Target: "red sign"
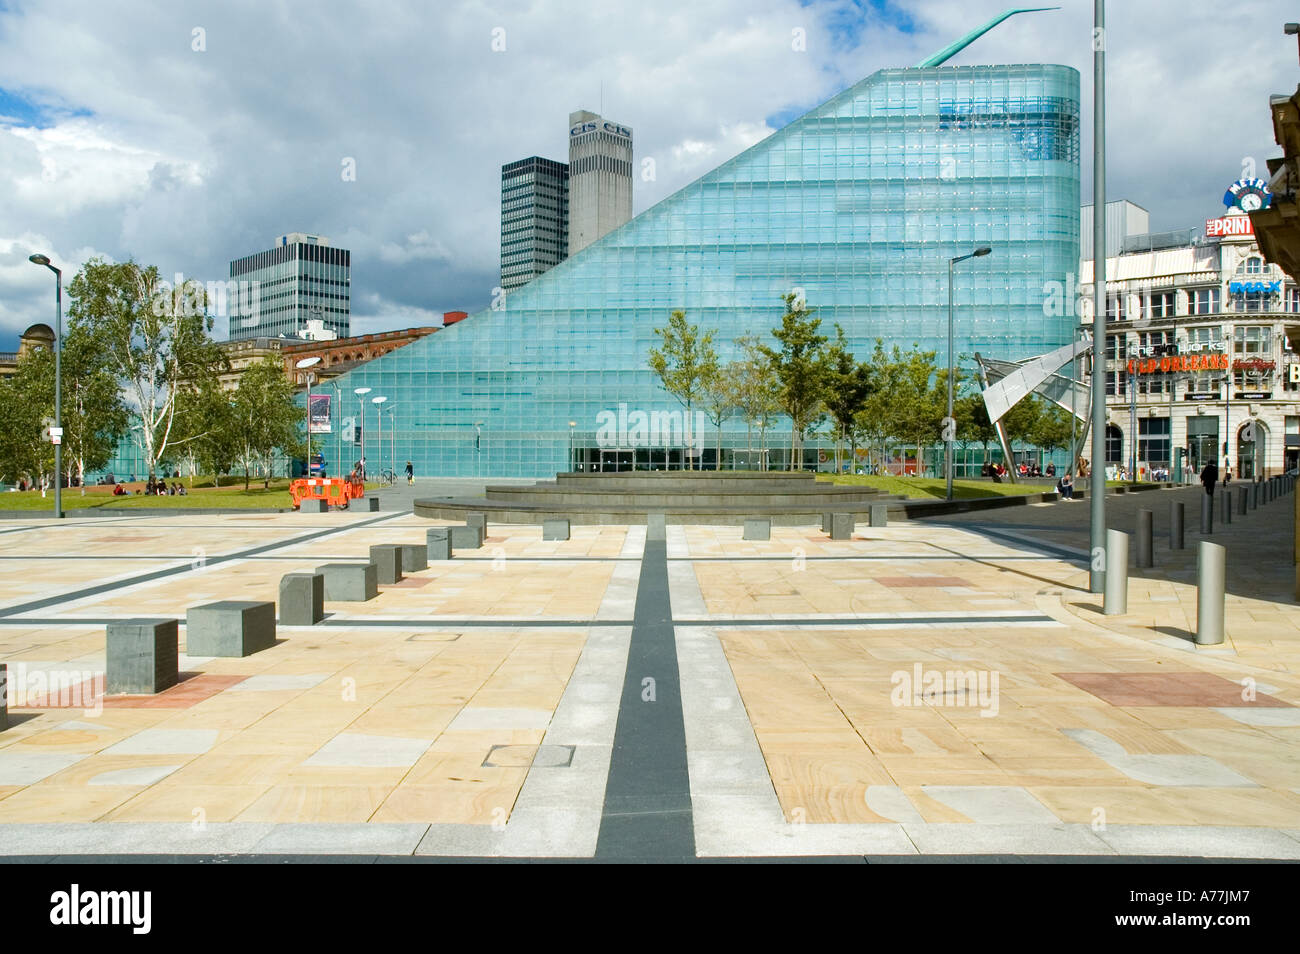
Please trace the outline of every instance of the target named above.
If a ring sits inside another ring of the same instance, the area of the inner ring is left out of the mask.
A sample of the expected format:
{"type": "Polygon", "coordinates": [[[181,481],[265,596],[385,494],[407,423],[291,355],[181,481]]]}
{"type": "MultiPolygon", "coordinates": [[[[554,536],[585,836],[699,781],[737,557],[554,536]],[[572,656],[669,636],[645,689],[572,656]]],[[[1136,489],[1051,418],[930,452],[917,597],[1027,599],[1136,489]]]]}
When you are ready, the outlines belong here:
{"type": "Polygon", "coordinates": [[[1130,360],[1127,368],[1129,374],[1137,374],[1228,370],[1230,361],[1226,354],[1193,354],[1189,355],[1166,356],[1158,358],[1130,360]]]}
{"type": "Polygon", "coordinates": [[[1250,217],[1246,215],[1235,215],[1206,220],[1205,227],[1206,237],[1250,236],[1254,234],[1250,217]]]}

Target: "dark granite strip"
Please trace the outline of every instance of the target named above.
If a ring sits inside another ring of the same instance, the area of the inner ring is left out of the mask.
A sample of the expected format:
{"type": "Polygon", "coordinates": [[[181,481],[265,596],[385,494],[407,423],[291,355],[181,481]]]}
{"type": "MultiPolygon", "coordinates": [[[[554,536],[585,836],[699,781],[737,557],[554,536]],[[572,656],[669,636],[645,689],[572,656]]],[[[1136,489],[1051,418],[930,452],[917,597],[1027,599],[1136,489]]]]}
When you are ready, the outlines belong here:
{"type": "Polygon", "coordinates": [[[695,859],[695,844],[679,673],[671,611],[665,541],[647,540],[637,594],[628,659],[595,857],[602,861],[675,861],[695,859]]]}

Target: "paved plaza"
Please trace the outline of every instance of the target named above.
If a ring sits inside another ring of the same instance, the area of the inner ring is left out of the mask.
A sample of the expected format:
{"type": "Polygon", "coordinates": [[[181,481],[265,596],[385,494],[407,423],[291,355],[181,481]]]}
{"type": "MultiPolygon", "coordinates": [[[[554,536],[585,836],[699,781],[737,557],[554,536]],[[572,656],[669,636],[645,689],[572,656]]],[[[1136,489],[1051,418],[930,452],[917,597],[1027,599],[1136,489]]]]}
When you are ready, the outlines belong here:
{"type": "Polygon", "coordinates": [[[328,602],[323,624],[279,627],[277,645],[242,659],[185,656],[186,608],[216,600],[277,600],[280,576],[334,562],[365,562],[372,544],[423,543],[431,523],[408,512],[102,516],[9,521],[0,527],[0,659],[9,670],[9,728],[0,734],[0,855],[247,854],[635,859],[712,857],[1009,855],[1300,858],[1300,611],[1292,597],[1292,497],[1281,498],[1215,529],[1214,540],[1228,547],[1227,641],[1216,647],[1194,645],[1198,489],[1129,494],[1110,499],[1111,526],[1131,530],[1138,506],[1156,511],[1156,569],[1132,571],[1128,615],[1107,617],[1086,585],[1087,502],[1045,503],[857,530],[852,540],[832,540],[817,528],[772,528],[770,541],[743,541],[741,527],[669,527],[660,541],[643,526],[575,526],[568,541],[543,541],[541,527],[491,524],[483,546],[409,574],[368,602],[328,602]],[[106,623],[139,616],[180,619],[182,682],[156,696],[103,696],[106,623]],[[1170,499],[1188,504],[1187,550],[1170,552],[1162,529],[1170,499]]]}

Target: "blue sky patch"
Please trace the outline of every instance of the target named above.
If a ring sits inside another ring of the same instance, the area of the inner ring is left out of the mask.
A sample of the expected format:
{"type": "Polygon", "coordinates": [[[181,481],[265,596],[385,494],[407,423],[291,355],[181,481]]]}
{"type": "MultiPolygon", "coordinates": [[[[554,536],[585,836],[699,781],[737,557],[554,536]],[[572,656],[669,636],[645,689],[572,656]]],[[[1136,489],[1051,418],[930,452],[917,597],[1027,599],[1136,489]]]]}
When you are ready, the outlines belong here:
{"type": "Polygon", "coordinates": [[[17,125],[26,127],[47,128],[62,119],[92,115],[89,110],[53,107],[33,101],[31,97],[0,87],[0,123],[17,125]]]}

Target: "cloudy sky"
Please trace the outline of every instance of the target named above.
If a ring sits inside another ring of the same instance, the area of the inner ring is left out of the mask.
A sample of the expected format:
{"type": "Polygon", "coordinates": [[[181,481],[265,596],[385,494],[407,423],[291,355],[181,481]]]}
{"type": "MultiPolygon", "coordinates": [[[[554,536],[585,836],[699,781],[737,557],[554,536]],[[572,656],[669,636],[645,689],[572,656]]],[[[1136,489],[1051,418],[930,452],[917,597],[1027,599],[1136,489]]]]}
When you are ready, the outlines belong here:
{"type": "MultiPolygon", "coordinates": [[[[230,259],[269,247],[274,236],[294,230],[322,233],[353,252],[353,333],[440,323],[443,310],[485,308],[499,277],[499,168],[508,161],[536,154],[565,160],[569,111],[590,108],[634,128],[636,159],[654,158],[654,180],[636,179],[635,212],[643,210],[852,83],[882,67],[910,66],[1008,6],[1011,0],[805,0],[388,0],[383,4],[321,0],[75,0],[59,3],[0,0],[0,350],[15,349],[19,330],[52,317],[50,275],[26,261],[32,250],[46,251],[70,276],[92,255],[157,264],[164,275],[224,280],[230,259]]],[[[1108,190],[1148,208],[1153,230],[1195,226],[1221,209],[1220,195],[1252,159],[1261,175],[1275,147],[1267,105],[1269,94],[1293,91],[1300,76],[1296,39],[1282,35],[1282,22],[1299,16],[1281,0],[1111,0],[1108,27],[1108,190]]],[[[1091,0],[1061,0],[1061,10],[1014,17],[952,60],[953,64],[1059,62],[1082,70],[1084,105],[1084,195],[1091,196],[1091,0]]]]}

